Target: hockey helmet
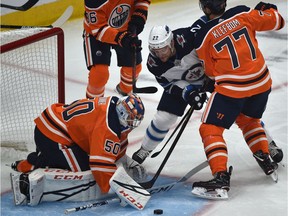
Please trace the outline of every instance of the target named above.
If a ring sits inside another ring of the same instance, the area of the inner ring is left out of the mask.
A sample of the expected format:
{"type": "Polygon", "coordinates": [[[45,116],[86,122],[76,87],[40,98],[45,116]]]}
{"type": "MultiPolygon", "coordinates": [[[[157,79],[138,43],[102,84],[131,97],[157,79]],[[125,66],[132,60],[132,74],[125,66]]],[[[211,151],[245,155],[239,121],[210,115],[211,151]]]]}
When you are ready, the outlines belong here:
{"type": "Polygon", "coordinates": [[[119,99],[116,106],[116,110],[119,118],[120,124],[124,126],[124,127],[135,128],[139,126],[144,117],[145,109],[143,103],[141,99],[137,94],[133,93],[126,97],[119,99]]]}
{"type": "Polygon", "coordinates": [[[164,47],[169,46],[171,49],[171,43],[173,39],[173,34],[169,27],[167,25],[163,25],[161,26],[155,26],[151,29],[148,40],[150,52],[151,51],[154,49],[160,49],[164,47]]]}
{"type": "Polygon", "coordinates": [[[204,10],[204,8],[209,8],[212,14],[220,15],[221,14],[225,11],[226,5],[226,1],[228,0],[199,0],[199,4],[201,9],[204,10]]]}

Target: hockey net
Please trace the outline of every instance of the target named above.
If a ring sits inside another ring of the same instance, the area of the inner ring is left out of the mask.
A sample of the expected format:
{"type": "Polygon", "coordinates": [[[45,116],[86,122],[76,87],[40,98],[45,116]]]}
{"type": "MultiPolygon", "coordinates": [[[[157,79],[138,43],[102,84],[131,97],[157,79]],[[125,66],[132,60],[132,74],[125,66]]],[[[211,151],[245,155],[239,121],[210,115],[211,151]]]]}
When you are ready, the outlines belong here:
{"type": "Polygon", "coordinates": [[[65,101],[64,72],[64,34],[62,29],[58,28],[47,29],[47,28],[29,28],[25,29],[1,32],[1,126],[1,156],[9,157],[6,152],[13,152],[17,151],[17,154],[22,151],[26,153],[31,151],[35,151],[34,136],[34,119],[48,106],[53,103],[65,101]]]}

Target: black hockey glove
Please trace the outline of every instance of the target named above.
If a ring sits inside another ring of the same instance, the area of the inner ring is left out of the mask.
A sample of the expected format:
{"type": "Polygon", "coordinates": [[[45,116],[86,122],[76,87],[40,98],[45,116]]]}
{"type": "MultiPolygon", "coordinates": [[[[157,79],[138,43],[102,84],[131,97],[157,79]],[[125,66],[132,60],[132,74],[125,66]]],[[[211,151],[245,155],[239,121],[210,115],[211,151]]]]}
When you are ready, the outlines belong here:
{"type": "Polygon", "coordinates": [[[145,23],[146,23],[147,17],[147,11],[143,10],[137,9],[132,15],[130,20],[128,24],[128,31],[132,33],[136,33],[138,35],[143,31],[145,23]]]}
{"type": "Polygon", "coordinates": [[[207,97],[206,92],[202,92],[198,89],[194,89],[196,88],[192,85],[188,85],[183,89],[183,93],[182,96],[185,101],[191,106],[194,106],[194,109],[197,110],[201,110],[207,97]]]}
{"type": "Polygon", "coordinates": [[[133,50],[135,48],[137,52],[141,51],[141,45],[142,41],[138,39],[139,38],[135,35],[131,35],[133,34],[127,31],[123,31],[125,32],[120,32],[116,35],[115,40],[121,47],[126,48],[130,50],[133,50]]]}
{"type": "Polygon", "coordinates": [[[272,8],[276,10],[278,10],[276,5],[268,3],[260,2],[255,6],[256,7],[253,9],[257,10],[265,11],[266,10],[272,8]]]}

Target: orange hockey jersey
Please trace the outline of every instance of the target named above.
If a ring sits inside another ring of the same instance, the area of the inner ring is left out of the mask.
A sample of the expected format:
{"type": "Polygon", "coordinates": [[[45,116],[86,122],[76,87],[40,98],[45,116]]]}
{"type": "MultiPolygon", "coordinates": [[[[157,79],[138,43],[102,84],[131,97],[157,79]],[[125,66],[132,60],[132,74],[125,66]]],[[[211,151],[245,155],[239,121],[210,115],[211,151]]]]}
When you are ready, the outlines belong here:
{"type": "Polygon", "coordinates": [[[227,96],[235,98],[242,98],[247,97],[261,93],[271,88],[272,81],[263,56],[258,47],[256,36],[256,31],[280,30],[284,25],[284,19],[276,10],[272,9],[261,11],[251,9],[245,6],[238,6],[226,11],[222,16],[209,21],[205,24],[197,34],[195,42],[195,47],[199,58],[203,63],[207,76],[215,80],[215,91],[227,96]]]}
{"type": "Polygon", "coordinates": [[[127,30],[130,19],[133,13],[137,9],[146,10],[147,12],[150,4],[150,0],[85,0],[85,12],[84,27],[86,34],[90,34],[96,37],[99,41],[111,44],[117,44],[114,40],[118,32],[127,30]]]}
{"type": "MultiPolygon", "coordinates": [[[[117,168],[115,162],[125,154],[128,143],[127,137],[130,129],[121,132],[121,128],[118,116],[116,110],[117,97],[101,97],[99,98],[78,100],[68,105],[60,104],[54,104],[45,109],[39,117],[35,119],[35,123],[41,132],[50,139],[63,145],[68,145],[77,144],[89,155],[90,163],[90,167],[95,179],[101,190],[104,194],[110,190],[109,181],[117,168]]],[[[74,171],[80,171],[76,167],[74,171]]]]}

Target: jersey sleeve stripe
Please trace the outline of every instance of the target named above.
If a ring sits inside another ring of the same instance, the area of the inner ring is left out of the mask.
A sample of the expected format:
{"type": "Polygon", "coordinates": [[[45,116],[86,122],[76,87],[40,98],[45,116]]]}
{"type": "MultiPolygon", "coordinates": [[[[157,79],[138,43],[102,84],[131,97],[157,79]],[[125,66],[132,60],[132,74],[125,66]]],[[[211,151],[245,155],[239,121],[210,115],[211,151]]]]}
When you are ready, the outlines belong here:
{"type": "Polygon", "coordinates": [[[51,127],[45,120],[42,115],[39,117],[42,123],[50,133],[51,133],[62,138],[63,139],[64,139],[70,143],[72,143],[72,139],[71,141],[70,137],[65,136],[64,134],[57,130],[51,127]]]}
{"type": "Polygon", "coordinates": [[[115,162],[115,160],[107,157],[99,156],[90,156],[90,160],[98,160],[107,161],[113,163],[115,162]]]}

